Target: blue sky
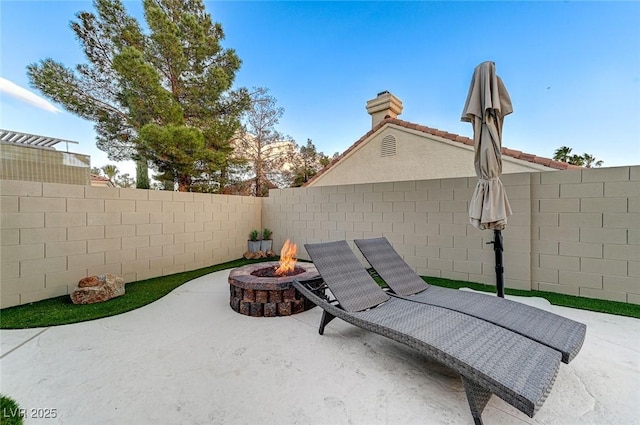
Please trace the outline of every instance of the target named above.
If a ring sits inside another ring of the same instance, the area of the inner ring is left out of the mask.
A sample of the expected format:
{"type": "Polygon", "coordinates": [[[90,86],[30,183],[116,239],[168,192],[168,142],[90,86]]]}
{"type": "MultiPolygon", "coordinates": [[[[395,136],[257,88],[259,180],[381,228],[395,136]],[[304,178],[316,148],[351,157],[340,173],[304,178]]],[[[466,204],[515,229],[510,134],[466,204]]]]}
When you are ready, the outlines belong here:
{"type": "MultiPolygon", "coordinates": [[[[370,119],[364,104],[382,90],[389,90],[404,102],[401,119],[472,137],[471,125],[459,121],[474,67],[485,60],[494,61],[514,103],[514,112],[505,119],[503,146],[551,158],[555,149],[563,145],[572,147],[575,153],[591,153],[608,166],[640,165],[640,2],[258,2],[206,2],[208,12],[222,25],[226,35],[223,46],[235,49],[244,63],[236,78],[236,86],[266,86],[286,110],[278,129],[302,144],[310,137],[318,149],[328,154],[343,151],[370,129],[370,119]]],[[[70,67],[86,61],[69,25],[79,10],[94,10],[91,1],[0,1],[0,77],[5,79],[0,98],[0,128],[80,141],[72,150],[91,155],[95,167],[111,162],[95,146],[93,124],[64,111],[52,112],[8,93],[6,80],[31,91],[26,73],[26,65],[50,57],[70,67]]],[[[124,1],[128,11],[142,21],[141,1],[124,1]]],[[[121,164],[123,171],[134,173],[131,165],[121,164]]]]}

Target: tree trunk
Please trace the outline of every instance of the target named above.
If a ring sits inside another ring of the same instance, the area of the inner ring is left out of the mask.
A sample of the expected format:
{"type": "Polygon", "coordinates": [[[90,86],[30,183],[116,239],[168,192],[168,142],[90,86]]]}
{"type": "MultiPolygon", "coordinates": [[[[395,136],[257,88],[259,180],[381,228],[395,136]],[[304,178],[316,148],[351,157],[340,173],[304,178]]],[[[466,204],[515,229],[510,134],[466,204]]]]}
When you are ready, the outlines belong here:
{"type": "Polygon", "coordinates": [[[191,185],[191,177],[192,176],[183,174],[178,176],[178,191],[181,192],[188,192],[191,185]]]}

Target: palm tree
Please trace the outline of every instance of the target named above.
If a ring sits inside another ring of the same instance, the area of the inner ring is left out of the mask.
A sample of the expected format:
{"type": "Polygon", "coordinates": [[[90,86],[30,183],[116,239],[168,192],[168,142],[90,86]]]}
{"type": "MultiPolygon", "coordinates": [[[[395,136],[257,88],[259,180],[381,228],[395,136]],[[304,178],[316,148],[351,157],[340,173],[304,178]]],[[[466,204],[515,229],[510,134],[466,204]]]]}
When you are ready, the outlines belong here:
{"type": "Polygon", "coordinates": [[[110,164],[106,164],[108,165],[105,165],[101,168],[105,175],[114,186],[116,185],[116,177],[119,173],[119,170],[118,170],[116,165],[110,164]]]}
{"type": "Polygon", "coordinates": [[[585,153],[584,155],[583,153],[584,166],[587,168],[597,167],[601,167],[604,161],[600,160],[596,160],[595,156],[585,153]]]}
{"type": "Polygon", "coordinates": [[[566,162],[570,162],[570,154],[572,150],[572,148],[565,146],[561,146],[563,147],[558,148],[554,153],[553,159],[557,161],[566,162]]]}
{"type": "Polygon", "coordinates": [[[567,162],[570,164],[578,166],[584,166],[584,160],[583,156],[575,154],[569,158],[567,162]]]}

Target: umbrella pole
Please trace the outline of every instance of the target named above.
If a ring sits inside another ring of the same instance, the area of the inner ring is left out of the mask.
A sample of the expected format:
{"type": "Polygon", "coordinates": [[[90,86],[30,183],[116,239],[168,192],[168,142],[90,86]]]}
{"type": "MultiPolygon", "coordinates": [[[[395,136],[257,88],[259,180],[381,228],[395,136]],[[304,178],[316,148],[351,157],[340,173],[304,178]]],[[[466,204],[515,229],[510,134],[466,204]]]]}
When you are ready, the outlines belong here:
{"type": "Polygon", "coordinates": [[[503,250],[503,240],[501,230],[494,230],[494,241],[493,241],[495,257],[496,284],[497,288],[497,296],[503,298],[504,298],[504,283],[503,274],[504,270],[503,265],[503,258],[502,254],[503,250]]]}

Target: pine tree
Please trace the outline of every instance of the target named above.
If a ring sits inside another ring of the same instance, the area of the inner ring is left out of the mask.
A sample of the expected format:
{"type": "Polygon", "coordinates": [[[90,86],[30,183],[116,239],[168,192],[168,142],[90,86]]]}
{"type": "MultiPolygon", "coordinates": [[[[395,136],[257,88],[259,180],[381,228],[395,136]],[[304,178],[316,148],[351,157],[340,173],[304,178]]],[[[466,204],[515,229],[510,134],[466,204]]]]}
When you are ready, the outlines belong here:
{"type": "Polygon", "coordinates": [[[311,139],[308,139],[306,145],[299,147],[299,152],[294,161],[294,166],[292,172],[292,187],[298,187],[303,185],[313,177],[325,166],[330,162],[329,158],[322,152],[318,152],[311,139]]]}
{"type": "MultiPolygon", "coordinates": [[[[96,13],[80,12],[71,26],[84,50],[88,62],[71,69],[49,58],[28,66],[28,72],[32,85],[74,114],[95,122],[98,148],[107,152],[111,160],[135,159],[139,168],[149,163],[161,173],[198,173],[204,170],[215,176],[230,151],[229,141],[238,129],[240,114],[249,107],[249,97],[246,89],[230,90],[241,63],[234,50],[221,47],[224,35],[221,25],[212,21],[201,0],[143,0],[143,6],[149,34],[144,34],[139,23],[128,15],[120,0],[94,0],[96,13]],[[200,166],[187,170],[180,164],[167,168],[166,157],[171,155],[172,146],[162,147],[157,141],[176,131],[183,137],[192,137],[190,144],[201,144],[200,148],[190,150],[191,162],[200,166]],[[149,131],[141,132],[145,126],[151,126],[149,131]],[[144,140],[142,134],[155,139],[144,140]]],[[[189,190],[189,182],[198,175],[175,174],[168,177],[179,183],[180,190],[189,190]]],[[[138,174],[138,185],[144,185],[144,179],[138,174]]]]}
{"type": "Polygon", "coordinates": [[[150,189],[150,181],[148,173],[148,168],[145,160],[140,160],[136,162],[136,187],[140,189],[150,189]]]}

